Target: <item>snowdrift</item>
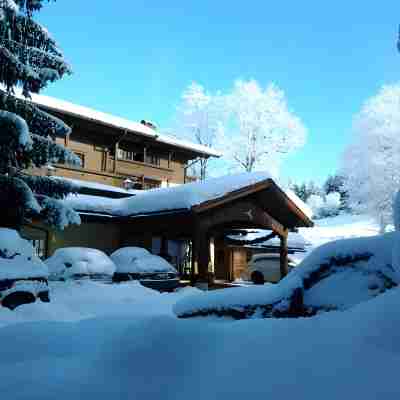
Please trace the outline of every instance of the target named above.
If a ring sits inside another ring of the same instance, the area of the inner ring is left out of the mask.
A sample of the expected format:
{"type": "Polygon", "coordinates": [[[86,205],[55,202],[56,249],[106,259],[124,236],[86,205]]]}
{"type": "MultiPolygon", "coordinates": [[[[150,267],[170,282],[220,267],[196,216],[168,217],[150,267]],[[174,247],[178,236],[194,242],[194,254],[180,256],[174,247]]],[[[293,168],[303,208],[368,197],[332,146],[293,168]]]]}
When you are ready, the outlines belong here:
{"type": "MultiPolygon", "coordinates": [[[[126,314],[98,317],[75,322],[39,321],[8,325],[0,329],[0,343],[4,344],[0,361],[0,391],[5,399],[92,399],[201,400],[208,399],[255,400],[296,398],[314,400],[320,399],[329,400],[356,398],[367,400],[394,400],[399,398],[398,367],[400,360],[400,348],[398,337],[400,318],[398,307],[400,300],[400,289],[396,288],[372,300],[361,304],[345,312],[326,313],[313,318],[252,320],[218,323],[208,320],[179,320],[168,313],[167,307],[154,313],[151,307],[174,295],[145,295],[158,301],[142,303],[142,309],[147,303],[147,315],[133,313],[135,302],[126,303],[126,314]]],[[[33,313],[48,306],[40,303],[21,307],[17,310],[33,313]]],[[[70,300],[73,296],[65,296],[65,306],[70,300]]]]}
{"type": "Polygon", "coordinates": [[[69,247],[57,249],[53,255],[45,261],[49,269],[51,279],[65,279],[77,276],[112,276],[116,268],[114,263],[106,254],[99,250],[90,248],[76,247],[69,247]]]}

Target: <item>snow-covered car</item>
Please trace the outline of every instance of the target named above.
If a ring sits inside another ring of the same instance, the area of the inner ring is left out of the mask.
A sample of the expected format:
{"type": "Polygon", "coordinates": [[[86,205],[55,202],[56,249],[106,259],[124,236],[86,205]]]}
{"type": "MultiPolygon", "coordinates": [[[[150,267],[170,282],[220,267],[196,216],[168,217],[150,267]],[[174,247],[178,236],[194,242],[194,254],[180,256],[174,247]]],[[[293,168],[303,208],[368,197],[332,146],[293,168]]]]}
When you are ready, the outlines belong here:
{"type": "MultiPolygon", "coordinates": [[[[243,275],[243,278],[248,280],[249,279],[255,284],[262,284],[265,282],[276,283],[281,279],[280,266],[280,255],[278,254],[260,253],[262,254],[253,255],[248,264],[248,268],[243,275]]],[[[288,261],[288,265],[289,271],[295,267],[295,262],[289,258],[288,261]]]]}
{"type": "Polygon", "coordinates": [[[59,280],[76,279],[89,278],[94,280],[110,282],[114,273],[116,268],[114,262],[103,252],[97,249],[81,247],[66,247],[57,249],[52,256],[45,261],[49,269],[50,277],[51,280],[59,280]]]}
{"type": "Polygon", "coordinates": [[[22,238],[17,231],[5,228],[0,228],[0,304],[10,309],[14,309],[20,305],[35,302],[37,298],[44,302],[49,302],[48,273],[48,268],[35,254],[32,245],[26,240],[22,238]]]}
{"type": "Polygon", "coordinates": [[[116,266],[116,271],[113,277],[113,281],[118,283],[133,280],[138,280],[142,285],[156,290],[165,291],[171,291],[179,287],[179,275],[176,269],[163,258],[152,254],[144,248],[136,247],[125,247],[117,250],[110,256],[116,266]]]}

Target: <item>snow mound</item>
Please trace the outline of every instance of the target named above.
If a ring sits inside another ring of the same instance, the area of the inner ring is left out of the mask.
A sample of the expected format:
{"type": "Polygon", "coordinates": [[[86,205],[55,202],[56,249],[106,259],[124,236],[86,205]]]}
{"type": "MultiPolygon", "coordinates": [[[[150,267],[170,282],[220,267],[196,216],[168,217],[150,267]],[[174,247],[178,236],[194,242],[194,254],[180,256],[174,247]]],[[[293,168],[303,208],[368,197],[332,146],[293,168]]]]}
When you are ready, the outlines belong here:
{"type": "Polygon", "coordinates": [[[50,271],[50,277],[54,279],[69,278],[78,275],[107,275],[112,276],[116,268],[114,263],[106,254],[99,250],[90,248],[76,247],[58,248],[53,255],[45,261],[50,271]]]}
{"type": "Polygon", "coordinates": [[[14,230],[6,228],[0,228],[0,280],[28,279],[29,278],[47,278],[49,273],[46,265],[34,254],[34,250],[31,244],[20,236],[18,232],[14,230]]]}
{"type": "MultiPolygon", "coordinates": [[[[84,285],[78,292],[78,285],[61,285],[65,290],[65,294],[53,289],[55,299],[51,307],[46,304],[30,304],[4,314],[22,319],[34,316],[41,321],[12,324],[0,328],[0,342],[4,344],[0,364],[0,391],[4,398],[65,400],[82,398],[102,400],[135,398],[157,400],[250,399],[254,400],[299,398],[312,400],[323,399],[328,400],[347,399],[355,396],[364,400],[394,400],[399,398],[398,371],[400,348],[398,337],[400,326],[400,289],[395,289],[345,312],[331,313],[308,319],[253,320],[219,323],[201,320],[183,321],[172,317],[168,311],[169,306],[160,307],[177,296],[143,293],[138,295],[142,300],[132,298],[125,305],[126,314],[120,314],[121,301],[116,313],[71,323],[65,321],[67,310],[62,308],[74,299],[75,292],[85,295],[87,291],[104,300],[96,307],[100,313],[114,286],[84,285]],[[145,310],[136,314],[133,309],[145,310]]],[[[139,287],[126,284],[127,292],[132,296],[139,287]]],[[[76,303],[76,311],[81,315],[80,306],[86,307],[87,302],[76,303]]]]}
{"type": "Polygon", "coordinates": [[[117,250],[110,256],[116,266],[116,272],[121,273],[167,272],[176,272],[175,268],[164,259],[161,257],[149,253],[146,249],[138,247],[126,247],[117,250]]]}
{"type": "Polygon", "coordinates": [[[400,276],[392,265],[392,250],[396,237],[396,233],[389,233],[381,236],[339,240],[325,244],[315,250],[294,269],[281,281],[277,284],[265,286],[228,289],[190,296],[180,301],[175,305],[174,312],[181,317],[213,315],[225,315],[237,318],[283,316],[311,316],[320,311],[341,310],[349,309],[355,305],[372,298],[399,284],[400,276]]]}
{"type": "Polygon", "coordinates": [[[119,249],[113,252],[110,256],[111,260],[114,262],[117,267],[117,272],[119,267],[125,265],[129,265],[134,262],[138,258],[152,254],[146,249],[141,247],[127,246],[119,249]]]}

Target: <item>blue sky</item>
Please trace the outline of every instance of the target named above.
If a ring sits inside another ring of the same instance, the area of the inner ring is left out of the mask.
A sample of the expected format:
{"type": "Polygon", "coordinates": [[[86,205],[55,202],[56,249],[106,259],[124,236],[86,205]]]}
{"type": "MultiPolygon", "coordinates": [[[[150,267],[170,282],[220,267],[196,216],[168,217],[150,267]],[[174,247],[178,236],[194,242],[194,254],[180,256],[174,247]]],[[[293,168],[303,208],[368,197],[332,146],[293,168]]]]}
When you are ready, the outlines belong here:
{"type": "Polygon", "coordinates": [[[96,2],[77,0],[60,0],[47,6],[39,15],[39,19],[57,39],[74,69],[72,76],[51,86],[43,93],[135,120],[146,118],[157,122],[160,127],[170,127],[182,91],[191,81],[197,81],[211,91],[228,91],[236,78],[258,80],[263,87],[272,81],[285,91],[290,107],[303,121],[310,131],[306,146],[285,161],[281,174],[299,181],[313,179],[321,182],[327,175],[335,172],[345,145],[350,141],[352,115],[359,110],[364,100],[375,93],[382,84],[396,82],[400,76],[400,54],[396,53],[395,47],[398,25],[400,21],[400,4],[398,0],[370,1],[352,0],[331,2],[282,0],[278,2],[209,0],[195,1],[172,0],[96,2]]]}

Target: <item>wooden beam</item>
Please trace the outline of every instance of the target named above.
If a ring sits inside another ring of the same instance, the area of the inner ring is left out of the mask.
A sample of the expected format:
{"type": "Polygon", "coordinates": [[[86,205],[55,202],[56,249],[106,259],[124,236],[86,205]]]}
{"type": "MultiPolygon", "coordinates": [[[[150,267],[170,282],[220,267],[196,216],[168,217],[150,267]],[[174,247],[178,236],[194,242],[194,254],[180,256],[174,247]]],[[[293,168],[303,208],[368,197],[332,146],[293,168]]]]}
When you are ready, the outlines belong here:
{"type": "Polygon", "coordinates": [[[192,210],[197,213],[203,212],[208,210],[247,196],[251,194],[259,192],[259,191],[267,189],[271,184],[272,180],[268,179],[258,183],[246,186],[246,187],[233,191],[224,195],[219,198],[204,202],[199,205],[192,207],[192,210]]]}
{"type": "Polygon", "coordinates": [[[280,269],[281,279],[283,279],[288,273],[288,244],[287,246],[288,231],[286,228],[284,234],[280,236],[280,269]]]}

